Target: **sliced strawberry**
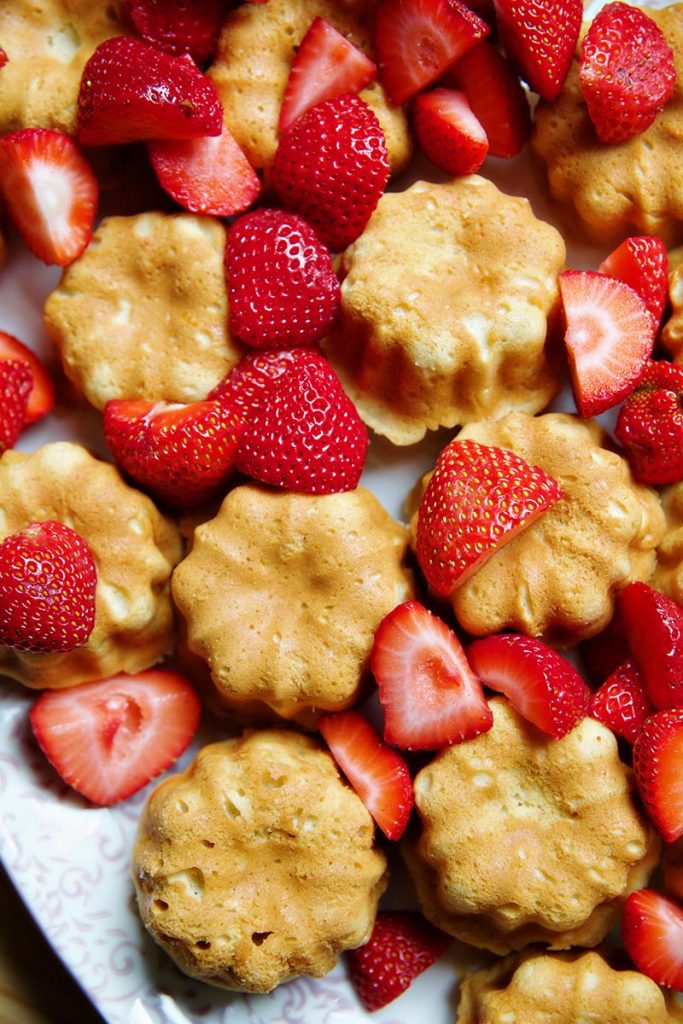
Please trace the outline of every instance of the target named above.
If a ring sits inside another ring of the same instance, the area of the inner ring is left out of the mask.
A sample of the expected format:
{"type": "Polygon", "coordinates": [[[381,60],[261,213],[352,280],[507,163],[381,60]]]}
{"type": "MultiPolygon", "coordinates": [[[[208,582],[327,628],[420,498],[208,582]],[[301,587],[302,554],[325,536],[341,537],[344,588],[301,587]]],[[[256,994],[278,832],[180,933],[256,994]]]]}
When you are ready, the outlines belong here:
{"type": "Polygon", "coordinates": [[[666,842],[672,843],[683,835],[683,706],[657,712],[648,718],[636,738],[633,749],[633,765],[637,787],[647,814],[666,842]]]}
{"type": "Polygon", "coordinates": [[[37,741],[53,767],[67,784],[95,804],[109,805],[127,798],[173,764],[189,744],[197,729],[201,708],[199,700],[190,683],[175,671],[149,670],[133,675],[119,675],[106,680],[44,693],[35,703],[30,714],[31,725],[37,741]]]}
{"type": "Polygon", "coordinates": [[[329,251],[319,241],[312,227],[299,216],[290,212],[272,209],[260,209],[236,220],[228,231],[225,254],[231,331],[245,343],[257,347],[284,347],[309,344],[320,340],[332,326],[339,308],[340,288],[329,251]]]}
{"type": "Polygon", "coordinates": [[[220,135],[186,140],[155,140],[148,143],[150,161],[161,186],[179,205],[194,213],[226,217],[242,212],[254,203],[261,190],[261,181],[228,128],[224,125],[220,135]]]}
{"type": "Polygon", "coordinates": [[[305,111],[324,100],[359,91],[377,76],[377,67],[368,57],[348,40],[324,18],[317,16],[299,45],[289,76],[280,112],[278,129],[281,134],[305,111]]]}
{"type": "Polygon", "coordinates": [[[506,51],[518,67],[522,77],[530,87],[548,101],[556,99],[563,86],[573,59],[583,17],[583,0],[494,0],[498,28],[506,51]]]}
{"type": "Polygon", "coordinates": [[[403,911],[380,911],[377,916],[371,937],[365,945],[347,953],[350,980],[365,1008],[371,1012],[379,1009],[400,996],[414,980],[440,958],[453,942],[453,938],[430,923],[419,912],[403,911]]]}
{"type": "Polygon", "coordinates": [[[579,84],[598,137],[604,143],[622,142],[644,131],[652,122],[674,92],[676,77],[673,52],[656,22],[644,11],[633,5],[616,1],[603,7],[594,18],[582,41],[579,63],[579,84]]]}
{"type": "Polygon", "coordinates": [[[33,380],[31,371],[26,362],[12,359],[1,359],[0,364],[0,455],[6,450],[14,447],[26,423],[26,413],[33,380]]]}
{"type": "Polygon", "coordinates": [[[591,692],[572,664],[547,645],[538,639],[516,634],[502,634],[474,641],[466,650],[471,667],[484,685],[505,695],[518,713],[555,739],[560,739],[574,728],[577,723],[588,714],[591,692]]]}
{"type": "Polygon", "coordinates": [[[430,586],[438,596],[448,597],[456,586],[460,586],[502,546],[521,530],[529,526],[562,497],[562,490],[554,479],[513,452],[467,440],[461,441],[455,439],[442,451],[419,506],[416,552],[419,564],[430,586]]]}
{"type": "Polygon", "coordinates": [[[634,477],[641,482],[658,486],[676,483],[683,478],[683,367],[662,361],[648,361],[633,391],[627,397],[619,412],[615,427],[615,436],[623,447],[634,477]]]}
{"type": "Polygon", "coordinates": [[[527,94],[506,58],[489,41],[483,41],[475,46],[456,62],[443,78],[442,84],[453,86],[464,91],[473,112],[485,131],[488,141],[489,155],[504,158],[515,156],[525,145],[531,134],[531,114],[527,94]]]}
{"type": "Polygon", "coordinates": [[[660,985],[683,991],[683,908],[667,897],[651,889],[645,889],[630,894],[627,898],[623,909],[621,933],[628,954],[638,970],[660,985]]]}
{"type": "Polygon", "coordinates": [[[481,166],[489,149],[485,131],[473,113],[465,94],[459,91],[442,88],[437,88],[429,92],[422,93],[415,98],[413,109],[415,130],[418,142],[424,153],[437,167],[455,176],[475,173],[481,166]]]}
{"type": "Polygon", "coordinates": [[[640,673],[633,659],[628,658],[612,673],[592,696],[590,702],[589,714],[612,730],[616,734],[633,743],[645,721],[655,710],[646,694],[640,673]]]}
{"type": "Polygon", "coordinates": [[[145,41],[166,52],[176,55],[188,53],[198,65],[204,64],[213,54],[227,8],[225,0],[125,0],[125,7],[135,27],[145,41]]]}
{"type": "Polygon", "coordinates": [[[4,67],[7,63],[9,59],[7,54],[5,50],[0,46],[0,68],[4,67]]]}
{"type": "Polygon", "coordinates": [[[619,606],[633,656],[641,673],[646,692],[653,705],[660,709],[683,705],[683,610],[673,599],[642,582],[636,581],[627,585],[620,593],[619,606]]]}
{"type": "Polygon", "coordinates": [[[598,271],[623,282],[634,289],[643,299],[655,322],[655,331],[659,327],[667,300],[668,292],[668,260],[667,251],[662,239],[656,236],[637,236],[625,239],[599,266],[598,271]]]}
{"type": "Polygon", "coordinates": [[[479,681],[472,671],[457,636],[443,622],[417,601],[408,601],[395,609],[384,618],[376,632],[370,664],[379,688],[379,700],[384,712],[384,737],[387,742],[408,750],[432,750],[473,738],[491,728],[493,717],[479,681]]]}
{"type": "Polygon", "coordinates": [[[470,9],[458,0],[378,0],[375,16],[375,44],[382,82],[393,104],[401,104],[432,83],[468,50],[488,34],[489,26],[470,9]]]}
{"type": "Polygon", "coordinates": [[[9,334],[0,331],[0,360],[12,360],[27,363],[32,376],[32,385],[28,398],[24,423],[28,425],[35,422],[50,412],[54,405],[54,387],[51,379],[43,363],[33,351],[20,341],[9,334]]]}
{"type": "Polygon", "coordinates": [[[405,830],[414,804],[412,781],[407,765],[399,754],[384,744],[372,726],[358,711],[348,711],[321,715],[317,724],[336,762],[386,837],[393,840],[399,839],[405,830]]]}
{"type": "Polygon", "coordinates": [[[187,139],[220,135],[223,127],[222,105],[214,85],[188,57],[174,57],[144,42],[128,37],[121,36],[108,39],[98,46],[84,67],[78,98],[78,140],[85,146],[108,145],[154,139],[187,139]]]}
{"type": "Polygon", "coordinates": [[[558,278],[566,322],[565,339],[576,405],[581,416],[587,418],[598,415],[622,401],[634,387],[655,344],[652,318],[642,298],[628,285],[597,272],[566,270],[558,278]]]}
{"type": "Polygon", "coordinates": [[[38,258],[48,264],[67,265],[80,255],[90,240],[98,205],[99,189],[93,171],[77,145],[70,137],[58,132],[41,128],[28,128],[0,137],[0,192],[4,198],[10,217],[25,243],[38,258]]]}
{"type": "Polygon", "coordinates": [[[204,504],[223,494],[233,470],[244,421],[242,414],[226,402],[208,401],[181,405],[141,400],[110,400],[105,407],[103,422],[106,442],[119,465],[134,480],[160,500],[176,508],[191,508],[204,504]]]}
{"type": "Polygon", "coordinates": [[[619,614],[616,611],[611,620],[602,632],[581,642],[579,648],[582,664],[590,680],[594,685],[599,686],[630,656],[630,648],[623,623],[619,614]]]}
{"type": "Polygon", "coordinates": [[[74,530],[60,522],[48,520],[29,524],[24,530],[6,537],[0,545],[0,643],[18,650],[45,653],[68,652],[86,643],[94,626],[97,577],[95,562],[87,542],[74,530]]]}

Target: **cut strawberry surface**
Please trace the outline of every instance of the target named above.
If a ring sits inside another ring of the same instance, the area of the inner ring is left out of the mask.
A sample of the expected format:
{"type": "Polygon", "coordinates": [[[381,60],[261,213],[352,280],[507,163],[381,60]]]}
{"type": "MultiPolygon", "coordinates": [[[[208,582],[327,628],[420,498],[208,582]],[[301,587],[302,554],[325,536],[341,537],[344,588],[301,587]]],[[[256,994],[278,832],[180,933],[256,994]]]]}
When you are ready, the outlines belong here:
{"type": "Polygon", "coordinates": [[[634,660],[629,657],[612,673],[591,697],[589,712],[591,716],[605,725],[616,734],[633,743],[645,721],[655,710],[645,691],[641,675],[634,660]]]}
{"type": "Polygon", "coordinates": [[[455,439],[442,451],[419,506],[416,547],[419,564],[430,586],[437,595],[447,597],[456,586],[460,586],[504,544],[555,504],[563,493],[558,483],[542,470],[511,451],[466,440],[455,439]]]}
{"type": "Polygon", "coordinates": [[[376,632],[370,664],[379,688],[379,700],[384,712],[384,737],[387,742],[408,750],[432,750],[473,738],[491,728],[494,721],[480,682],[472,671],[459,640],[446,624],[417,601],[409,601],[399,606],[385,617],[376,632]]]}
{"type": "Polygon", "coordinates": [[[386,837],[392,840],[398,840],[405,830],[414,804],[413,786],[409,770],[401,755],[384,744],[373,727],[358,711],[348,711],[320,716],[317,724],[336,762],[386,837]]]}
{"type": "Polygon", "coordinates": [[[642,582],[637,581],[629,584],[620,592],[619,605],[632,653],[642,676],[643,684],[650,700],[655,707],[660,709],[683,705],[683,610],[673,599],[642,582]]]}
{"type": "Polygon", "coordinates": [[[654,236],[638,236],[625,239],[599,266],[598,271],[622,281],[634,289],[643,299],[653,318],[656,331],[661,321],[668,295],[668,258],[666,248],[661,238],[654,236]]]}
{"type": "Polygon", "coordinates": [[[459,0],[378,0],[375,16],[375,46],[378,58],[381,80],[393,104],[401,104],[432,83],[469,49],[488,34],[490,26],[459,0]]]}
{"type": "Polygon", "coordinates": [[[627,952],[638,970],[660,985],[683,992],[683,908],[667,897],[651,889],[645,889],[630,894],[627,898],[623,910],[621,929],[622,936],[627,952]]]}
{"type": "Polygon", "coordinates": [[[30,714],[31,726],[38,742],[51,764],[66,783],[94,804],[110,805],[130,796],[172,765],[185,749],[195,734],[200,718],[200,702],[190,683],[178,673],[164,670],[150,670],[134,675],[119,675],[109,679],[45,693],[35,702],[30,714]]]}
{"type": "Polygon", "coordinates": [[[636,737],[633,749],[633,765],[637,787],[647,814],[666,842],[673,842],[683,835],[683,706],[657,712],[648,718],[636,737]]]}
{"type": "Polygon", "coordinates": [[[591,691],[572,664],[543,642],[535,638],[514,634],[502,634],[477,640],[470,644],[466,651],[471,667],[484,685],[505,695],[518,713],[555,739],[560,739],[574,728],[576,724],[588,714],[591,691]]]}
{"type": "Polygon", "coordinates": [[[28,367],[32,377],[32,381],[25,412],[24,423],[28,425],[35,422],[52,410],[54,403],[54,387],[51,379],[44,365],[37,355],[27,346],[11,335],[0,331],[0,360],[10,360],[25,363],[28,367]]]}
{"type": "Polygon", "coordinates": [[[415,133],[420,146],[425,154],[437,167],[455,176],[475,173],[482,165],[488,150],[488,141],[484,129],[473,113],[466,96],[461,91],[436,88],[415,98],[413,109],[415,133]]]}
{"type": "Polygon", "coordinates": [[[417,912],[405,911],[380,911],[377,916],[371,937],[365,945],[347,953],[350,980],[365,1008],[371,1012],[379,1009],[400,996],[414,980],[440,958],[454,941],[452,937],[438,929],[417,912]]]}
{"type": "Polygon", "coordinates": [[[227,8],[225,0],[125,0],[125,7],[135,27],[145,41],[166,52],[176,55],[188,53],[198,65],[202,65],[212,56],[227,8]]]}
{"type": "Polygon", "coordinates": [[[598,272],[566,270],[558,278],[566,322],[565,340],[575,400],[580,415],[585,418],[598,415],[622,401],[634,388],[655,345],[652,318],[642,298],[628,285],[598,272]]]}
{"type": "Polygon", "coordinates": [[[228,217],[246,210],[257,198],[261,190],[260,179],[225,124],[219,135],[187,140],[155,140],[148,143],[150,160],[160,185],[179,205],[192,212],[223,217],[228,217]]]}
{"type": "Polygon", "coordinates": [[[6,450],[14,447],[25,425],[29,398],[33,384],[32,373],[26,362],[13,359],[1,359],[0,364],[0,455],[6,450]]]}
{"type": "Polygon", "coordinates": [[[615,428],[615,436],[623,447],[634,477],[641,482],[658,486],[676,483],[683,478],[683,367],[662,361],[651,361],[646,363],[637,384],[620,409],[615,428]]]}
{"type": "Polygon", "coordinates": [[[90,240],[98,205],[99,189],[93,171],[77,145],[70,137],[58,132],[40,128],[28,128],[0,137],[0,191],[5,201],[9,215],[25,243],[38,258],[48,264],[67,265],[80,255],[90,240]]]}
{"type": "Polygon", "coordinates": [[[223,127],[222,105],[214,84],[200,71],[189,57],[175,57],[139,40],[122,36],[108,39],[98,46],[86,64],[82,75],[78,99],[78,140],[85,146],[98,146],[156,139],[187,139],[220,135],[223,127]]]}
{"type": "Polygon", "coordinates": [[[494,0],[498,27],[506,52],[513,60],[525,81],[546,100],[553,101],[559,95],[569,71],[576,47],[583,16],[583,0],[494,0]]]}
{"type": "Polygon", "coordinates": [[[280,112],[278,127],[280,133],[284,133],[298,117],[311,107],[327,99],[358,92],[377,76],[377,66],[323,17],[316,17],[299,45],[290,72],[280,112]]]}

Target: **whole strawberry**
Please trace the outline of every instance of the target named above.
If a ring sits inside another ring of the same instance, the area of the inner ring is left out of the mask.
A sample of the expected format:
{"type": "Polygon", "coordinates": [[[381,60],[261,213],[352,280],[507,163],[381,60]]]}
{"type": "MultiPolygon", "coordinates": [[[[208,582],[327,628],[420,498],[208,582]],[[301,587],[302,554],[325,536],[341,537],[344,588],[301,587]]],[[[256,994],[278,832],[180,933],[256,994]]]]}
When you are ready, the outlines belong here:
{"type": "Polygon", "coordinates": [[[321,244],[312,228],[298,214],[272,209],[262,209],[245,215],[234,222],[228,233],[225,254],[231,331],[245,343],[257,347],[286,347],[316,342],[326,334],[338,314],[340,288],[329,251],[321,244]]]}
{"type": "Polygon", "coordinates": [[[683,367],[660,361],[649,361],[646,366],[635,388],[621,407],[615,427],[615,436],[624,449],[634,477],[644,483],[655,485],[671,484],[683,479],[683,367]]]}
{"type": "Polygon", "coordinates": [[[50,520],[29,524],[25,529],[6,538],[0,545],[0,643],[18,650],[44,653],[67,652],[86,643],[95,623],[95,596],[97,577],[95,562],[86,541],[71,528],[59,522],[50,520]]]}
{"type": "Polygon", "coordinates": [[[27,363],[16,359],[0,358],[0,453],[14,446],[25,424],[28,401],[33,385],[33,376],[27,363]]]}
{"type": "Polygon", "coordinates": [[[244,418],[249,418],[252,414],[266,398],[265,392],[277,381],[292,370],[298,362],[307,362],[312,351],[322,356],[320,349],[315,346],[313,349],[299,348],[260,351],[251,353],[241,360],[209,394],[208,399],[226,402],[240,410],[244,418]]]}
{"type": "Polygon", "coordinates": [[[389,177],[389,166],[385,138],[377,117],[367,103],[355,95],[344,95],[317,104],[300,116],[283,136],[276,152],[273,169],[273,184],[283,204],[301,215],[313,226],[322,242],[334,253],[343,250],[362,233],[383,192],[389,177]]]}

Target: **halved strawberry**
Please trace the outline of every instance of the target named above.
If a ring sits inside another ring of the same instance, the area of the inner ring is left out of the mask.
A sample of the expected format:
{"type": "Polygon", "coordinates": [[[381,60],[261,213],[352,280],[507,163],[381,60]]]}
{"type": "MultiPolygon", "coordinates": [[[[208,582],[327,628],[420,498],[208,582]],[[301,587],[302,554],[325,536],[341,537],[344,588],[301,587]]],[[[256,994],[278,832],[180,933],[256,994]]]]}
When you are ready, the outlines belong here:
{"type": "Polygon", "coordinates": [[[347,711],[321,715],[317,724],[336,762],[386,837],[393,840],[399,839],[405,830],[414,804],[413,786],[409,770],[402,756],[383,743],[374,728],[358,711],[347,711]]]}
{"type": "Polygon", "coordinates": [[[560,93],[572,62],[583,17],[583,0],[494,0],[498,28],[507,54],[511,57],[519,69],[523,79],[546,100],[553,101],[560,93]]]}
{"type": "Polygon", "coordinates": [[[48,264],[67,265],[79,256],[90,240],[98,205],[99,187],[90,165],[73,139],[59,132],[41,128],[26,128],[0,137],[0,191],[5,201],[9,215],[25,243],[38,258],[48,264]]]}
{"type": "Polygon", "coordinates": [[[511,451],[456,438],[441,453],[419,506],[417,525],[416,552],[420,566],[430,586],[438,596],[448,597],[456,586],[460,586],[504,544],[521,530],[529,526],[563,496],[559,484],[542,470],[511,451]]]}
{"type": "Polygon", "coordinates": [[[455,176],[475,173],[481,167],[488,150],[488,142],[485,131],[473,112],[464,93],[456,90],[438,88],[418,95],[415,99],[413,108],[414,126],[418,142],[424,153],[437,167],[455,176]]]}
{"type": "Polygon", "coordinates": [[[430,923],[420,913],[413,911],[379,911],[371,936],[366,944],[347,953],[350,980],[362,1003],[368,1011],[378,1010],[401,995],[415,979],[433,964],[453,943],[453,938],[430,923]]]}
{"type": "Polygon", "coordinates": [[[622,281],[634,289],[643,299],[655,322],[655,331],[659,327],[668,296],[668,260],[667,251],[662,239],[656,236],[637,236],[627,238],[603,260],[598,269],[602,273],[622,281]]]}
{"type": "Polygon", "coordinates": [[[640,671],[646,693],[654,706],[660,709],[683,705],[683,609],[672,599],[641,581],[633,581],[622,590],[619,597],[619,605],[632,653],[640,671]]]}
{"type": "Polygon", "coordinates": [[[568,270],[561,273],[558,280],[566,321],[565,339],[575,400],[580,415],[587,418],[597,415],[618,404],[634,387],[654,346],[654,330],[652,318],[642,298],[628,285],[598,272],[568,270]]]}
{"type": "Polygon", "coordinates": [[[223,127],[222,105],[214,84],[200,71],[189,57],[175,57],[137,39],[121,36],[107,39],[97,47],[85,66],[82,74],[78,99],[78,140],[85,146],[108,145],[154,139],[186,139],[220,135],[223,127]]]}
{"type": "Polygon", "coordinates": [[[591,697],[589,712],[590,716],[601,722],[618,735],[633,743],[645,721],[655,710],[645,691],[641,675],[633,659],[628,658],[612,673],[591,697]]]}
{"type": "Polygon", "coordinates": [[[54,404],[54,387],[51,379],[44,365],[37,355],[27,346],[8,333],[0,331],[0,360],[12,360],[27,363],[32,376],[32,386],[29,393],[24,422],[28,425],[35,422],[51,411],[54,404]]]}
{"type": "Polygon", "coordinates": [[[12,359],[2,359],[0,363],[0,456],[5,450],[13,448],[26,424],[26,412],[33,379],[31,371],[26,362],[12,359]]]}
{"type": "Polygon", "coordinates": [[[190,683],[178,673],[165,670],[149,670],[133,675],[119,675],[105,680],[44,693],[33,706],[30,713],[31,726],[38,742],[51,764],[66,783],[93,803],[108,806],[130,796],[170,766],[183,752],[196,732],[200,716],[200,702],[190,683]]]}
{"type": "Polygon", "coordinates": [[[645,810],[666,842],[672,843],[683,835],[683,706],[657,712],[647,719],[636,738],[633,749],[633,765],[636,782],[645,810]]]}
{"type": "Polygon", "coordinates": [[[683,366],[660,360],[647,361],[632,393],[628,395],[619,412],[615,426],[615,437],[623,447],[634,477],[641,482],[658,486],[676,483],[683,478],[683,366]]]}
{"type": "Polygon", "coordinates": [[[202,65],[212,56],[227,8],[225,0],[125,0],[125,7],[133,23],[143,39],[161,50],[176,55],[188,53],[198,65],[202,65]]]}
{"type": "Polygon", "coordinates": [[[518,713],[555,739],[560,739],[574,728],[577,723],[588,714],[591,691],[571,663],[539,639],[515,634],[501,634],[477,640],[470,644],[466,651],[471,667],[484,685],[505,695],[518,713]]]}
{"type": "Polygon", "coordinates": [[[141,400],[110,400],[105,407],[103,421],[105,439],[116,461],[127,474],[161,501],[178,508],[197,507],[221,495],[233,470],[238,446],[244,424],[242,413],[226,402],[206,401],[183,405],[141,400]]]}
{"type": "Polygon", "coordinates": [[[322,101],[345,94],[358,92],[377,76],[377,67],[368,57],[348,40],[324,18],[319,16],[314,19],[299,45],[290,72],[279,116],[278,130],[281,134],[306,110],[322,101]]]}
{"type": "Polygon", "coordinates": [[[223,217],[228,217],[247,209],[257,198],[261,190],[261,180],[225,124],[219,135],[187,140],[154,140],[147,143],[150,161],[161,186],[179,205],[192,212],[223,217]]]}
{"type": "Polygon", "coordinates": [[[459,0],[379,0],[375,14],[375,44],[382,82],[393,104],[401,104],[432,83],[463,54],[488,34],[490,26],[459,0]]]}
{"type": "Polygon", "coordinates": [[[643,889],[629,895],[624,904],[621,927],[621,932],[626,950],[638,970],[660,985],[683,992],[683,907],[655,890],[643,889]]]}
{"type": "Polygon", "coordinates": [[[481,684],[471,669],[459,640],[446,624],[417,601],[409,601],[400,605],[383,619],[375,635],[370,664],[379,688],[379,700],[384,712],[384,737],[387,742],[408,750],[432,750],[473,738],[493,727],[493,716],[484,696],[481,684]]]}

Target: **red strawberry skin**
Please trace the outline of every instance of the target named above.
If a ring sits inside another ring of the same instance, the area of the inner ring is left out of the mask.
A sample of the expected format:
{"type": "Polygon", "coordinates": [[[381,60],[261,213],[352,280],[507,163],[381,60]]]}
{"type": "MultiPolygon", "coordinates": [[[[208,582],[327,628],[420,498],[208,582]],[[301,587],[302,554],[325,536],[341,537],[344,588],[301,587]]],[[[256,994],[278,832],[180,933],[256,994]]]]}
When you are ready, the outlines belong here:
{"type": "Polygon", "coordinates": [[[247,420],[266,400],[266,393],[270,387],[291,372],[297,372],[297,365],[307,366],[313,352],[323,359],[320,348],[295,347],[290,349],[253,352],[243,358],[209,394],[207,399],[228,402],[238,408],[247,420]]]}
{"type": "Polygon", "coordinates": [[[583,16],[583,0],[494,0],[498,26],[506,51],[512,58],[530,87],[548,101],[556,99],[560,92],[567,76],[574,54],[583,16]]]}
{"type": "Polygon", "coordinates": [[[673,484],[683,479],[683,367],[662,361],[648,361],[635,387],[620,409],[615,427],[615,436],[623,447],[635,478],[644,483],[655,485],[673,484]]]}
{"type": "Polygon", "coordinates": [[[321,244],[312,228],[298,214],[272,209],[261,209],[236,220],[228,232],[225,252],[231,331],[245,343],[257,347],[290,347],[315,343],[327,333],[335,319],[339,308],[340,289],[329,251],[321,244]]]}
{"type": "Polygon", "coordinates": [[[666,842],[673,843],[683,835],[683,707],[679,706],[657,712],[648,718],[636,737],[633,749],[633,765],[637,787],[647,814],[666,842]]]}
{"type": "Polygon", "coordinates": [[[86,64],[82,75],[78,99],[78,140],[85,146],[109,145],[154,139],[189,139],[220,134],[223,126],[222,105],[212,82],[200,72],[189,58],[169,55],[142,41],[122,36],[109,39],[99,45],[86,64]]]}
{"type": "Polygon", "coordinates": [[[0,642],[17,650],[42,653],[68,652],[86,643],[95,623],[95,596],[97,577],[95,562],[86,541],[71,528],[59,522],[50,520],[29,524],[24,530],[9,536],[0,545],[0,642]]]}
{"type": "Polygon", "coordinates": [[[313,226],[321,241],[333,252],[341,251],[354,241],[363,231],[383,192],[389,177],[389,167],[385,137],[375,114],[363,100],[354,95],[344,95],[318,104],[299,117],[281,139],[274,159],[273,184],[283,205],[304,217],[313,226]]]}
{"type": "Polygon", "coordinates": [[[25,424],[29,398],[33,382],[32,373],[26,362],[13,359],[1,359],[0,364],[0,453],[13,447],[18,439],[25,424]]]}
{"type": "Polygon", "coordinates": [[[489,149],[485,131],[473,113],[464,93],[454,90],[437,88],[416,97],[413,106],[414,127],[419,144],[425,154],[437,167],[455,176],[475,173],[481,166],[489,149]]]}
{"type": "Polygon", "coordinates": [[[647,695],[656,709],[683,706],[683,609],[672,599],[639,580],[627,585],[619,595],[619,605],[633,656],[639,668],[647,695]]]}
{"type": "Polygon", "coordinates": [[[560,486],[539,467],[532,466],[514,452],[457,438],[442,451],[419,506],[416,551],[419,564],[431,588],[439,596],[447,598],[454,588],[461,585],[504,543],[554,505],[563,496],[560,486]]]}
{"type": "Polygon", "coordinates": [[[638,969],[658,984],[683,992],[683,908],[672,900],[654,890],[645,889],[629,894],[623,909],[621,929],[622,936],[627,952],[638,969]]]}
{"type": "Polygon", "coordinates": [[[438,929],[417,912],[405,911],[379,911],[373,931],[367,944],[347,954],[351,982],[365,1008],[371,1012],[379,1009],[400,996],[416,978],[441,957],[453,942],[452,937],[438,929]]]}
{"type": "Polygon", "coordinates": [[[171,765],[185,749],[196,731],[200,716],[200,702],[189,682],[177,673],[165,670],[149,670],[135,675],[121,675],[105,680],[44,693],[31,708],[30,719],[34,735],[51,764],[66,783],[94,804],[110,805],[130,796],[171,765]]]}
{"type": "Polygon", "coordinates": [[[43,363],[31,349],[13,336],[4,332],[0,331],[0,361],[7,360],[13,360],[24,363],[28,366],[32,379],[32,385],[28,397],[24,421],[26,425],[36,422],[53,409],[55,399],[53,382],[43,363]]]}
{"type": "Polygon", "coordinates": [[[612,673],[591,697],[589,712],[591,716],[605,725],[632,744],[646,720],[655,710],[646,694],[640,673],[633,659],[628,658],[612,673]]]}
{"type": "Polygon", "coordinates": [[[598,271],[624,282],[634,289],[643,299],[652,316],[657,330],[661,321],[668,295],[668,255],[662,239],[656,236],[636,236],[625,239],[599,266],[598,271]]]}
{"type": "Polygon", "coordinates": [[[204,64],[213,54],[227,6],[225,0],[125,0],[125,7],[135,27],[145,41],[164,51],[174,55],[188,53],[198,65],[204,64]]]}

